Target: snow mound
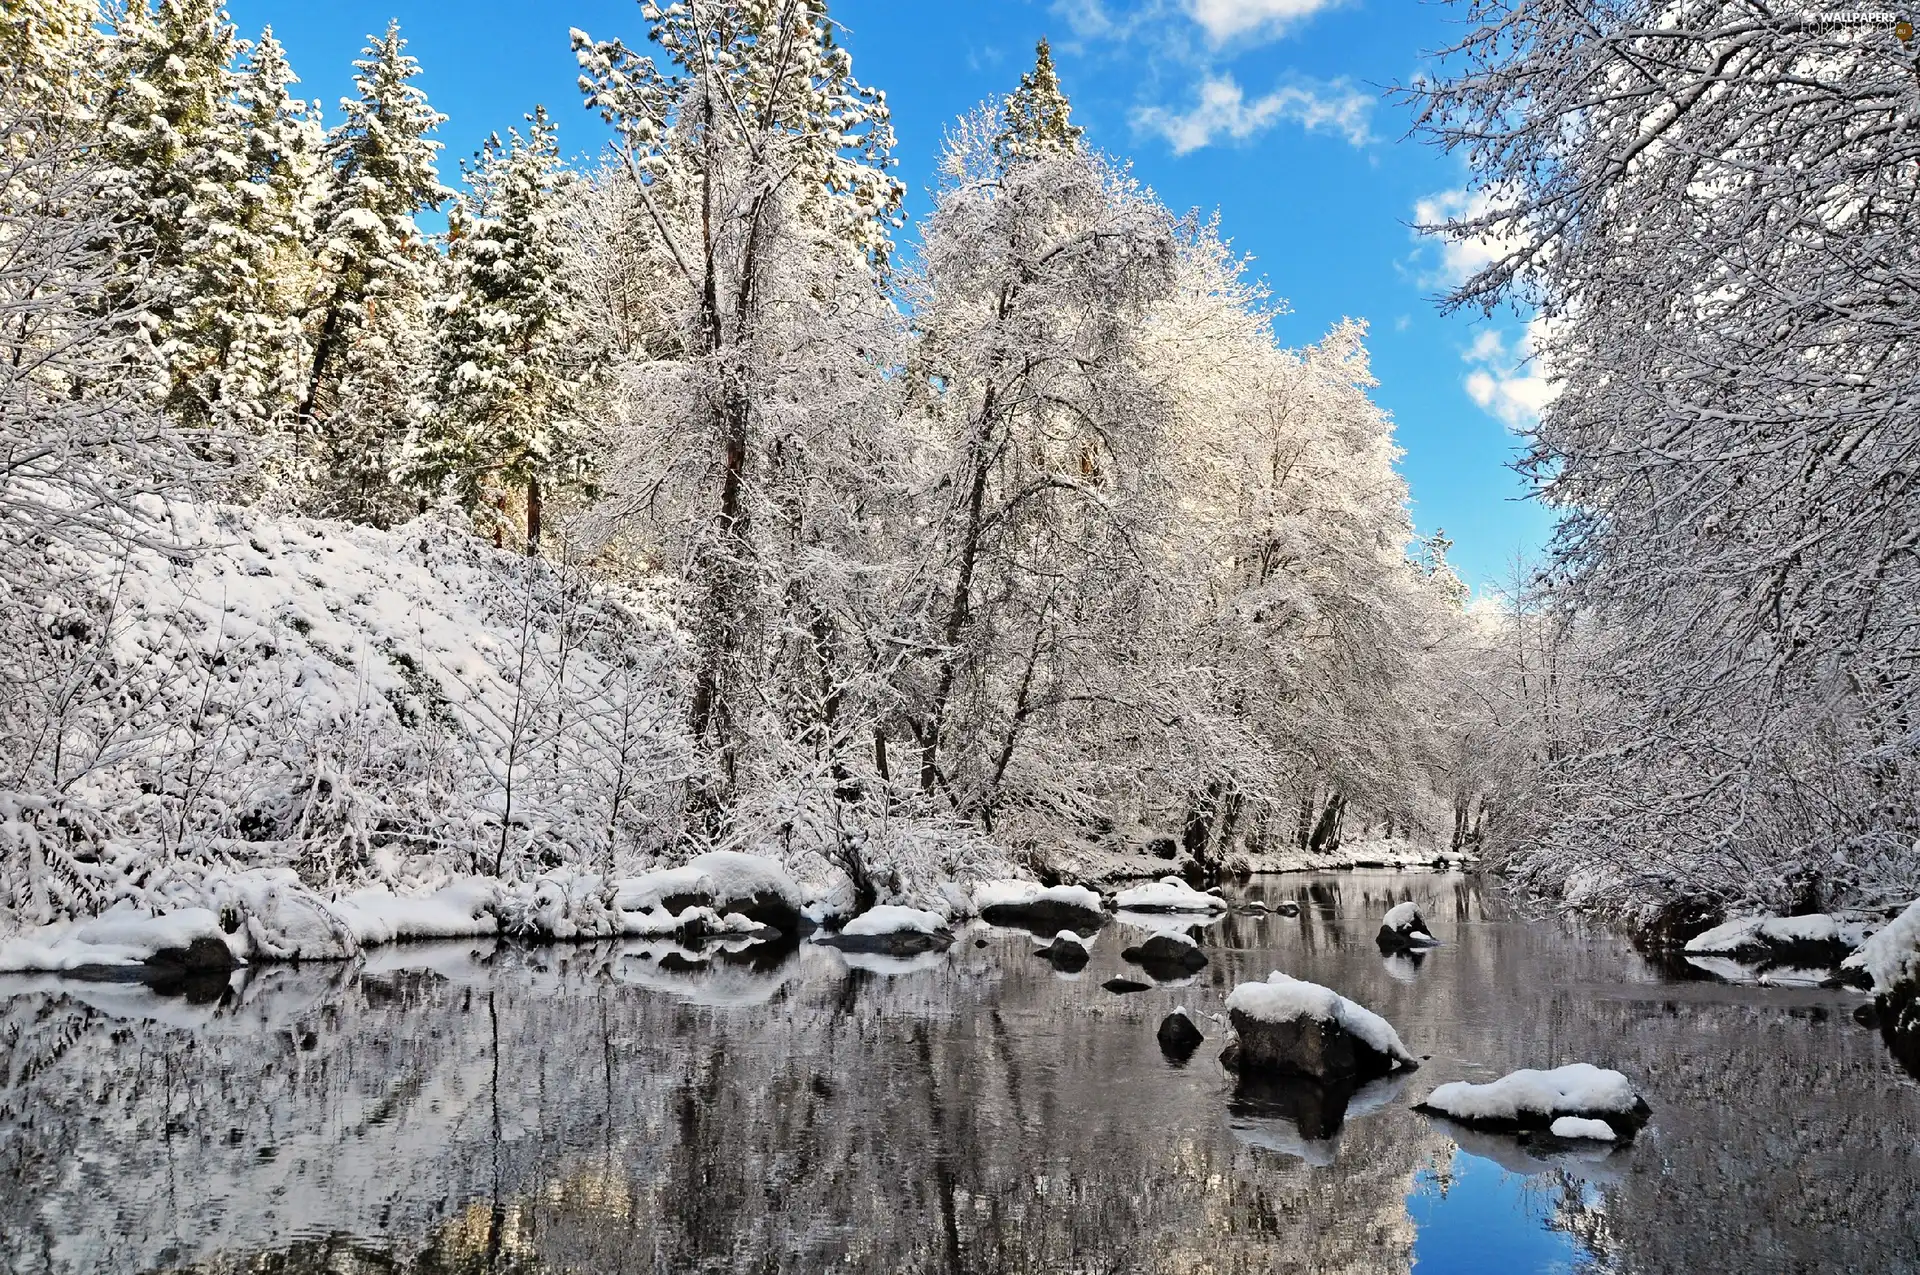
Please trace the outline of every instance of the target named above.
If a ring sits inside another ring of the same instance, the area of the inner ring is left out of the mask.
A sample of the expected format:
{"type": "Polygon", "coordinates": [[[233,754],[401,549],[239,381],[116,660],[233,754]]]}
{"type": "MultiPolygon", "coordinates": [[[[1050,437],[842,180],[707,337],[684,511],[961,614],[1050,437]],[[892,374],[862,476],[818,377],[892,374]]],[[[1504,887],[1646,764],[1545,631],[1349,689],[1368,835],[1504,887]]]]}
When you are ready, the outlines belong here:
{"type": "Polygon", "coordinates": [[[1518,1125],[1545,1124],[1562,1116],[1596,1117],[1610,1115],[1632,1118],[1645,1105],[1624,1074],[1587,1063],[1576,1063],[1549,1070],[1522,1069],[1483,1085],[1457,1081],[1438,1086],[1421,1106],[1465,1122],[1518,1125]]]}
{"type": "Polygon", "coordinates": [[[160,952],[188,948],[195,940],[210,939],[233,947],[213,911],[205,908],[186,908],[159,916],[125,903],[94,918],[32,929],[0,942],[0,973],[64,972],[91,967],[124,967],[141,965],[160,952]]]}
{"type": "Polygon", "coordinates": [[[705,899],[717,906],[743,902],[766,895],[797,915],[807,905],[807,898],[781,864],[769,858],[738,851],[710,851],[679,867],[656,870],[619,882],[614,903],[623,912],[644,912],[666,906],[669,900],[689,898],[705,899]]]}
{"type": "Polygon", "coordinates": [[[1084,938],[1074,931],[1066,929],[1062,929],[1055,934],[1049,945],[1063,943],[1086,949],[1091,946],[1091,940],[1084,938]]]}
{"type": "Polygon", "coordinates": [[[1920,899],[1911,904],[1897,917],[1864,942],[1861,948],[1843,962],[1843,968],[1864,970],[1872,980],[1872,991],[1885,996],[1902,984],[1920,982],[1920,899]]]}
{"type": "Polygon", "coordinates": [[[1704,955],[1731,955],[1760,948],[1791,947],[1803,945],[1835,945],[1853,949],[1859,948],[1873,928],[1871,921],[1858,918],[1843,918],[1825,914],[1794,917],[1751,916],[1734,919],[1697,935],[1685,945],[1685,952],[1704,955]]]}
{"type": "Polygon", "coordinates": [[[1084,887],[1067,885],[1044,887],[1035,882],[1012,879],[982,881],[973,889],[973,905],[976,912],[1003,905],[1028,905],[1036,903],[1054,903],[1104,912],[1102,901],[1097,893],[1084,887]]]}
{"type": "Polygon", "coordinates": [[[1604,1121],[1563,1115],[1552,1122],[1549,1131],[1555,1137],[1571,1140],[1614,1141],[1616,1136],[1611,1126],[1604,1121]]]}
{"type": "Polygon", "coordinates": [[[1416,906],[1410,900],[1396,905],[1388,911],[1383,919],[1383,925],[1396,930],[1405,928],[1417,920],[1419,916],[1416,906]]]}
{"type": "Polygon", "coordinates": [[[901,933],[939,934],[947,928],[944,918],[934,912],[893,905],[881,905],[872,908],[856,917],[844,926],[841,933],[852,936],[873,936],[901,933]]]}
{"type": "Polygon", "coordinates": [[[1417,1062],[1388,1021],[1329,988],[1274,971],[1265,982],[1240,983],[1225,1001],[1229,1012],[1237,1010],[1255,1020],[1278,1023],[1306,1017],[1338,1026],[1379,1053],[1403,1063],[1417,1062]]]}
{"type": "Polygon", "coordinates": [[[426,896],[400,897],[380,887],[353,892],[332,904],[332,910],[362,946],[414,940],[464,938],[495,934],[499,932],[500,886],[489,878],[464,878],[426,896]]]}
{"type": "Polygon", "coordinates": [[[1133,887],[1120,891],[1116,898],[1117,908],[1141,912],[1183,912],[1206,913],[1226,910],[1228,905],[1219,897],[1192,889],[1178,876],[1167,876],[1157,882],[1133,887]]]}

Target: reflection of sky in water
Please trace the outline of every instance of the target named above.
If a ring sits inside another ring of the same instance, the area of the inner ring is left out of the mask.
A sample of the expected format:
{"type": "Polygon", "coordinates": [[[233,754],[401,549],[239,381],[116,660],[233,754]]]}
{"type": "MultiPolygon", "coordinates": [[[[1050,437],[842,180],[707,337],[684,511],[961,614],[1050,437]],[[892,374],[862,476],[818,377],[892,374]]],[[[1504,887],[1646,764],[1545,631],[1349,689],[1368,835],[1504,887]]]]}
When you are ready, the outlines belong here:
{"type": "MultiPolygon", "coordinates": [[[[1562,1272],[1593,1269],[1588,1256],[1573,1236],[1548,1228],[1562,1190],[1551,1175],[1529,1177],[1509,1172],[1493,1162],[1458,1151],[1444,1170],[1422,1169],[1416,1175],[1406,1206],[1416,1228],[1413,1269],[1422,1275],[1451,1273],[1562,1272]]],[[[1575,1183],[1567,1189],[1582,1190],[1589,1205],[1595,1200],[1592,1189],[1575,1183]]]]}

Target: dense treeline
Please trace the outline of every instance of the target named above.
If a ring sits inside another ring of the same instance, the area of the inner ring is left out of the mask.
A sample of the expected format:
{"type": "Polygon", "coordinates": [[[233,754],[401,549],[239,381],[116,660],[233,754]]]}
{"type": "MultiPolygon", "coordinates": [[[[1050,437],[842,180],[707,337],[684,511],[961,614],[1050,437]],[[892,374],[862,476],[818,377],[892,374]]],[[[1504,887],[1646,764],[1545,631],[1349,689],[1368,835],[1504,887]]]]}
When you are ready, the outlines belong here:
{"type": "Polygon", "coordinates": [[[1273,303],[1209,221],[1174,213],[1080,135],[1046,48],[1012,94],[954,125],[910,267],[885,98],[858,79],[820,0],[707,0],[643,9],[644,45],[573,35],[585,99],[616,139],[596,168],[570,167],[541,108],[443,182],[438,124],[396,28],[370,38],[337,112],[308,102],[272,33],[243,40],[214,0],[15,0],[0,85],[0,532],[6,547],[4,747],[0,749],[0,906],[34,917],[99,908],[210,866],[294,865],[313,880],[608,866],[719,844],[823,856],[867,900],[956,872],[985,845],[1045,870],[1068,847],[1127,850],[1171,838],[1204,869],[1275,847],[1331,848],[1361,827],[1462,843],[1514,817],[1512,801],[1487,803],[1507,773],[1497,631],[1467,615],[1440,536],[1415,545],[1389,421],[1372,402],[1363,327],[1345,322],[1305,350],[1276,344],[1273,303]],[[399,617],[365,597],[434,574],[474,646],[435,674],[399,617]],[[402,529],[425,517],[500,549],[485,581],[470,548],[402,529]],[[335,596],[305,610],[254,577],[335,596]],[[307,517],[351,523],[345,559],[307,517]]]}
{"type": "Polygon", "coordinates": [[[1466,158],[1480,183],[1476,212],[1437,230],[1487,245],[1491,263],[1453,295],[1455,305],[1539,304],[1540,349],[1560,388],[1531,434],[1526,469],[1562,515],[1551,570],[1533,602],[1537,813],[1514,846],[1514,865],[1541,886],[1635,913],[1682,901],[1700,916],[1740,902],[1793,910],[1908,900],[1920,887],[1920,415],[1920,298],[1912,265],[1920,246],[1920,87],[1913,43],[1870,15],[1829,15],[1738,0],[1637,0],[1591,7],[1550,0],[1475,0],[1463,7],[1472,33],[1445,57],[1443,73],[1415,94],[1428,135],[1466,158]]]}

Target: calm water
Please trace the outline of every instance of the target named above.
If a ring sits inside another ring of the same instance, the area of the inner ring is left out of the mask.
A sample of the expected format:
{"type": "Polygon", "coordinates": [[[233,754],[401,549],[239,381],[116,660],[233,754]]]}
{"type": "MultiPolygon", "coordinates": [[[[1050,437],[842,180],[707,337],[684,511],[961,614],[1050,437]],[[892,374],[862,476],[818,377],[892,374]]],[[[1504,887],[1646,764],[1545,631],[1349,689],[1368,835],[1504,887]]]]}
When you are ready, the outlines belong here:
{"type": "Polygon", "coordinates": [[[1266,878],[1245,893],[1306,904],[1299,919],[1231,917],[1207,932],[1213,964],[1190,983],[1123,997],[1105,991],[1129,931],[1110,925],[1082,975],[1058,976],[1015,931],[968,932],[952,952],[905,967],[806,948],[779,962],[718,961],[691,971],[630,946],[525,950],[475,943],[387,950],[357,969],[262,970],[215,1006],[108,988],[0,982],[0,1269],[10,1273],[178,1270],[217,1272],[756,1272],[1775,1271],[1920,1269],[1920,1089],[1851,1018],[1854,995],[1667,982],[1616,938],[1513,917],[1455,876],[1354,873],[1266,878]],[[1218,1066],[1220,1027],[1185,1067],[1162,1058],[1153,1029],[1174,1004],[1215,1011],[1233,983],[1277,968],[1331,985],[1386,1015],[1426,1065],[1401,1085],[1359,1093],[1332,1137],[1312,1095],[1238,1095],[1218,1066]],[[1580,1060],[1617,1066],[1641,1082],[1656,1114],[1633,1148],[1597,1159],[1536,1161],[1510,1141],[1450,1131],[1409,1110],[1436,1082],[1580,1060]],[[1448,944],[1419,965],[1382,959],[1371,943],[1380,913],[1410,896],[1448,944]]]}

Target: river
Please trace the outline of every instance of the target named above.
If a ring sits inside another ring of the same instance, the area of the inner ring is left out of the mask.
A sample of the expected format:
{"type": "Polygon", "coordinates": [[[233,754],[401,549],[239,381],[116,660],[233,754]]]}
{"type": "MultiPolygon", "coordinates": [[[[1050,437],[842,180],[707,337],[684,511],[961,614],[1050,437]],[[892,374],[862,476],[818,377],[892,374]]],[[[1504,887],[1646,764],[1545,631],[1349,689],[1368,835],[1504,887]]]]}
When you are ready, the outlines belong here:
{"type": "Polygon", "coordinates": [[[764,1272],[1771,1271],[1920,1270],[1920,1087],[1851,1016],[1862,997],[1846,992],[1739,987],[1670,977],[1611,934],[1521,915],[1465,876],[1365,871],[1255,878],[1233,897],[1302,903],[1300,917],[1230,915],[1205,931],[1210,966],[1189,982],[1123,996],[1107,991],[1129,931],[1110,924],[1079,976],[1056,974],[1019,931],[968,929],[950,952],[900,963],[818,949],[694,962],[630,944],[525,949],[490,941],[388,948],[353,966],[248,970],[211,1001],[158,997],[139,988],[14,979],[0,986],[0,1268],[14,1275],[78,1272],[764,1272]],[[1363,1090],[1344,1115],[1239,1092],[1217,1061],[1225,1030],[1207,1019],[1234,984],[1274,969],[1326,984],[1386,1016],[1424,1065],[1401,1083],[1363,1090]],[[1655,1118],[1629,1148],[1539,1161],[1510,1140],[1451,1130],[1410,1109],[1436,1083],[1577,1060],[1621,1068],[1643,1089],[1655,1118]],[[1419,963],[1382,957],[1371,941],[1383,911],[1413,899],[1445,944],[1419,963]],[[1194,1009],[1209,1040],[1182,1066],[1161,1055],[1154,1028],[1175,1004],[1194,1009]]]}

